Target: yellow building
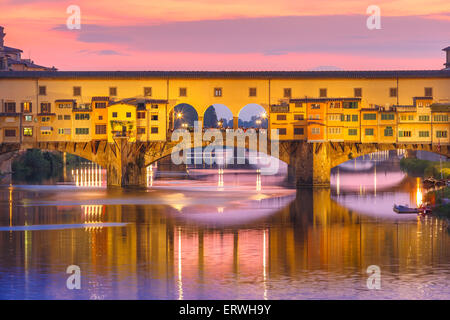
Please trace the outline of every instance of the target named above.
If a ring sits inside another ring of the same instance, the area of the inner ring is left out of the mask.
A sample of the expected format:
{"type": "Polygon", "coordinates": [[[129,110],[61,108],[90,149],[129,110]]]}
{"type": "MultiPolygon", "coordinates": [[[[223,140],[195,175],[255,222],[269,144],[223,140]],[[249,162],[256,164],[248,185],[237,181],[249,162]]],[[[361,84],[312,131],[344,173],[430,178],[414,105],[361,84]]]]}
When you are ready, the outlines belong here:
{"type": "Polygon", "coordinates": [[[264,108],[268,116],[270,129],[278,129],[281,140],[336,141],[350,141],[368,143],[398,142],[405,143],[449,143],[450,70],[432,70],[428,71],[369,71],[309,72],[46,72],[0,72],[0,142],[51,141],[74,141],[83,142],[104,140],[113,141],[113,136],[125,134],[134,141],[165,141],[169,138],[170,116],[176,106],[185,102],[194,107],[201,123],[208,107],[219,103],[229,107],[236,127],[241,109],[250,104],[256,104],[264,108]]]}

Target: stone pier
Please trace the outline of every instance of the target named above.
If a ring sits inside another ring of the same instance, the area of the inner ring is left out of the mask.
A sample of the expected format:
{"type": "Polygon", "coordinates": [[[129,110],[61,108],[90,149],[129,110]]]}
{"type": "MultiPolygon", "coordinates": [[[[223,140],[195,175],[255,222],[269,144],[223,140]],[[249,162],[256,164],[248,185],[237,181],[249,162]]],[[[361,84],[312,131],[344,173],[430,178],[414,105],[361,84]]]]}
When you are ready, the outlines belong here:
{"type": "Polygon", "coordinates": [[[137,147],[136,143],[130,143],[126,137],[121,138],[115,138],[115,143],[108,148],[107,157],[107,182],[108,186],[126,187],[146,187],[147,183],[146,179],[147,179],[145,163],[145,151],[137,147]]]}
{"type": "Polygon", "coordinates": [[[289,160],[288,173],[290,181],[295,183],[296,187],[325,186],[329,187],[330,183],[330,177],[331,163],[329,145],[325,143],[318,143],[296,142],[295,144],[291,144],[291,148],[289,156],[289,160]]]}

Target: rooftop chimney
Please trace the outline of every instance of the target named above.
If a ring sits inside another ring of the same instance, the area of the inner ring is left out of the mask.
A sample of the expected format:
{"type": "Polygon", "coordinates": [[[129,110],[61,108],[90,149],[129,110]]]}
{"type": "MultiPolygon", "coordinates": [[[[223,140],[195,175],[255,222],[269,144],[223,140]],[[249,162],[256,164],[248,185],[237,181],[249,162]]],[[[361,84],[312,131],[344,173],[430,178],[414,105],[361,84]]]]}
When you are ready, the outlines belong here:
{"type": "Polygon", "coordinates": [[[3,48],[4,44],[4,38],[6,34],[4,32],[4,27],[0,26],[0,48],[3,48]]]}
{"type": "Polygon", "coordinates": [[[442,50],[446,52],[446,63],[444,63],[445,69],[450,69],[450,46],[448,47],[447,47],[443,49],[442,50]]]}

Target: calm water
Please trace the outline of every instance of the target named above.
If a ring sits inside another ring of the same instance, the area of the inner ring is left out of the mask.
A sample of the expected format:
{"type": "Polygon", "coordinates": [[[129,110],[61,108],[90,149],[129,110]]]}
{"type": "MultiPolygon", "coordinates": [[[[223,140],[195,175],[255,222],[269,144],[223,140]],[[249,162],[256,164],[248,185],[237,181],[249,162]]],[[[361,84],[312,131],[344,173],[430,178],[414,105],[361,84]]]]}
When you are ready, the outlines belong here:
{"type": "Polygon", "coordinates": [[[90,164],[66,173],[71,183],[34,186],[18,185],[0,187],[0,299],[310,299],[450,299],[450,236],[444,223],[436,218],[394,214],[392,204],[417,204],[422,193],[416,178],[409,177],[400,171],[397,158],[349,162],[332,172],[332,189],[304,190],[295,191],[284,187],[284,176],[270,177],[262,176],[254,170],[190,170],[191,179],[155,179],[156,168],[149,172],[149,190],[131,190],[105,189],[105,172],[90,164]],[[81,267],[81,290],[68,290],[66,269],[70,264],[81,267]],[[369,290],[366,285],[367,277],[366,268],[377,264],[381,270],[381,290],[369,290]]]}

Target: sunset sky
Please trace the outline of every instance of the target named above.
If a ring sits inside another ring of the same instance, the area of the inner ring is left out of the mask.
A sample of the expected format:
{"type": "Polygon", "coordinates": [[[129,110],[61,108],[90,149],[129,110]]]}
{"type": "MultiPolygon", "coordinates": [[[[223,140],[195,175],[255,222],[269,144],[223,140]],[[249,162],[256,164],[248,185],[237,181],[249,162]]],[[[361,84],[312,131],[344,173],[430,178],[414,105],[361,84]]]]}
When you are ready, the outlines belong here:
{"type": "Polygon", "coordinates": [[[443,48],[450,45],[450,0],[398,0],[380,1],[348,0],[336,1],[314,0],[160,0],[156,1],[132,0],[111,1],[107,0],[82,0],[78,1],[50,0],[0,0],[0,24],[6,28],[5,45],[22,49],[24,58],[30,57],[38,64],[56,67],[60,70],[338,70],[443,69],[444,57],[443,48]],[[378,5],[381,9],[381,30],[370,30],[365,26],[368,16],[366,12],[368,5],[378,5]],[[69,5],[78,5],[81,10],[81,30],[69,30],[65,24],[69,15],[66,10],[69,5]]]}

